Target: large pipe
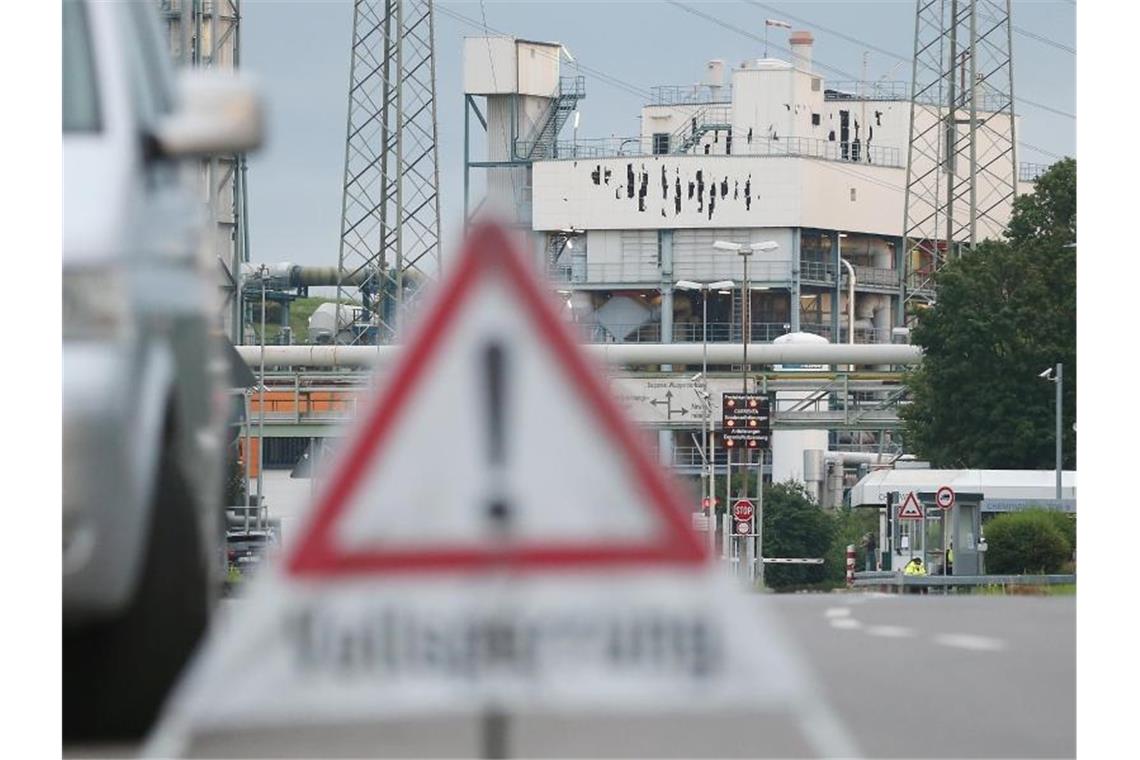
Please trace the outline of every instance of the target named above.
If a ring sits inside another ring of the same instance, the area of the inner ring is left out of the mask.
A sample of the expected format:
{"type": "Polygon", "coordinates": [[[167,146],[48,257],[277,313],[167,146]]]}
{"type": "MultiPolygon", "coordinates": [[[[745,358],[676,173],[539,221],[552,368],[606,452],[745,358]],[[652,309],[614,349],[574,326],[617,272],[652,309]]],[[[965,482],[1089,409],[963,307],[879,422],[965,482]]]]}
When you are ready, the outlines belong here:
{"type": "MultiPolygon", "coordinates": [[[[895,344],[864,344],[765,343],[748,345],[749,360],[761,365],[788,364],[915,365],[921,362],[922,352],[919,346],[895,344]]],[[[291,346],[265,346],[266,364],[271,366],[344,367],[383,366],[392,362],[402,347],[398,345],[366,346],[322,345],[295,345],[291,346]]],[[[676,364],[701,365],[703,348],[701,343],[666,344],[632,343],[612,344],[586,344],[582,346],[595,360],[611,366],[676,364]]],[[[742,363],[743,349],[741,344],[708,344],[708,364],[725,365],[742,363]]],[[[259,346],[236,346],[236,350],[247,363],[258,362],[259,346]]]]}
{"type": "Polygon", "coordinates": [[[824,455],[827,460],[832,461],[838,461],[844,464],[889,464],[894,460],[896,455],[884,453],[845,451],[827,451],[824,455]]]}
{"type": "MultiPolygon", "coordinates": [[[[288,261],[264,265],[267,276],[267,288],[284,288],[329,286],[334,287],[338,285],[338,268],[334,266],[307,266],[295,265],[288,261]]],[[[363,268],[355,271],[344,270],[344,284],[358,287],[366,281],[371,273],[363,268]]],[[[254,281],[260,277],[260,266],[246,261],[241,268],[243,281],[254,281]]]]}

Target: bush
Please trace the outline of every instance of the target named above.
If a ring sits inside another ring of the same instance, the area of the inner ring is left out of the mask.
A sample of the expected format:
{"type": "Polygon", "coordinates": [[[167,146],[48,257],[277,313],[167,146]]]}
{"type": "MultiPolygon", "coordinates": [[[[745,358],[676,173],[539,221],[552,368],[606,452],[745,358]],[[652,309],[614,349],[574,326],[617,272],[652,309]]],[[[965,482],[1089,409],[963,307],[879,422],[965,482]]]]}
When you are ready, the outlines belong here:
{"type": "Polygon", "coordinates": [[[985,531],[988,547],[985,563],[987,572],[997,574],[1047,573],[1058,572],[1071,555],[1072,548],[1055,515],[1039,510],[999,515],[986,523],[985,531]]]}
{"type": "Polygon", "coordinates": [[[823,557],[827,560],[824,565],[768,565],[765,569],[765,585],[774,590],[815,585],[825,582],[832,571],[829,553],[836,527],[831,516],[825,512],[808,496],[801,483],[790,481],[766,486],[764,502],[764,553],[766,557],[802,558],[823,557]]]}
{"type": "Polygon", "coordinates": [[[1044,515],[1051,523],[1055,525],[1065,537],[1069,544],[1071,550],[1076,550],[1076,522],[1075,515],[1056,510],[1028,510],[1044,515]]]}

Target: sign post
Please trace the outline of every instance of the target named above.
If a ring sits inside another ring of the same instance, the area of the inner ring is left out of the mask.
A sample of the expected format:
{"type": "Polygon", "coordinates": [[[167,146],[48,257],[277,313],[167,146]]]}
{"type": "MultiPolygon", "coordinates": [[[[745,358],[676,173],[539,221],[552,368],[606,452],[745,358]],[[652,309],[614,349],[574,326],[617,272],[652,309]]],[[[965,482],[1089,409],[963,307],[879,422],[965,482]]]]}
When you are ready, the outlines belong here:
{"type": "Polygon", "coordinates": [[[950,486],[942,486],[936,490],[935,503],[941,509],[942,534],[943,542],[942,551],[942,575],[950,575],[948,541],[951,527],[952,508],[956,501],[956,494],[950,486]]]}
{"type": "MultiPolygon", "coordinates": [[[[762,520],[763,470],[766,449],[770,447],[771,433],[770,401],[765,393],[722,393],[722,421],[723,437],[730,456],[735,448],[744,452],[742,459],[747,474],[751,463],[751,451],[759,451],[759,464],[757,480],[758,498],[762,520]]],[[[763,582],[763,569],[762,530],[757,528],[747,540],[747,561],[750,580],[758,577],[763,582]]]]}

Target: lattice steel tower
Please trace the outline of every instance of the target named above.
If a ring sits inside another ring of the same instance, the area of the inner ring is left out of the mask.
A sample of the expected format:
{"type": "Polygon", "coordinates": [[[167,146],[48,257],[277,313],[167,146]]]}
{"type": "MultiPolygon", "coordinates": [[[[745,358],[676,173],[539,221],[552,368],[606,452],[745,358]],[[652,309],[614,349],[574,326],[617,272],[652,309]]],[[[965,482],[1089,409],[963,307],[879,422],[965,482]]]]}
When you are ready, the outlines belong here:
{"type": "MultiPolygon", "coordinates": [[[[425,283],[438,276],[440,265],[436,100],[435,95],[434,17],[432,0],[355,0],[339,255],[338,303],[355,295],[360,273],[368,274],[359,291],[362,307],[343,307],[352,314],[352,342],[391,342],[402,322],[405,312],[425,283]]],[[[338,314],[338,324],[350,314],[338,314]]]]}
{"type": "Polygon", "coordinates": [[[929,302],[933,296],[933,280],[940,267],[953,256],[987,238],[998,238],[1005,228],[1016,192],[1017,175],[1010,0],[917,0],[916,9],[910,126],[904,220],[906,251],[905,304],[914,300],[929,302]]]}

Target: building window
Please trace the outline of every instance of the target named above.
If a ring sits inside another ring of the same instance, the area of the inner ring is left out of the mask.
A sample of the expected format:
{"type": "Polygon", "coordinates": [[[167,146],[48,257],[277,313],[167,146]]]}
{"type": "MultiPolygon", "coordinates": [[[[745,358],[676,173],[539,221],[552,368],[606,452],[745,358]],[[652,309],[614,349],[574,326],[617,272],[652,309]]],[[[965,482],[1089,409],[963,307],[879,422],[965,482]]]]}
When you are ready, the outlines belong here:
{"type": "Polygon", "coordinates": [[[819,91],[821,86],[821,82],[820,78],[812,78],[811,83],[811,91],[815,92],[819,91]]]}
{"type": "Polygon", "coordinates": [[[670,150],[670,133],[654,133],[653,138],[653,155],[659,155],[668,154],[670,150]]]}

